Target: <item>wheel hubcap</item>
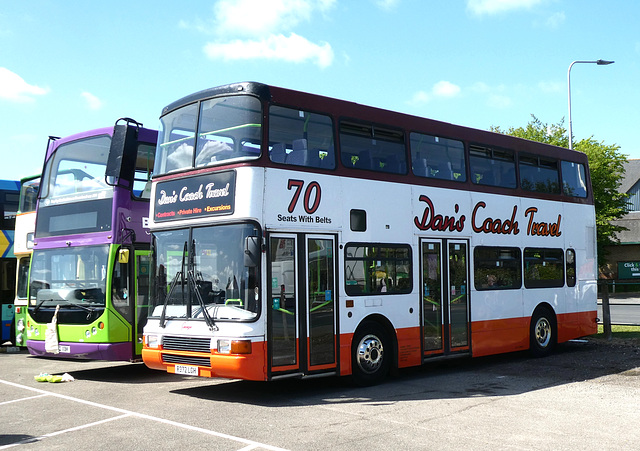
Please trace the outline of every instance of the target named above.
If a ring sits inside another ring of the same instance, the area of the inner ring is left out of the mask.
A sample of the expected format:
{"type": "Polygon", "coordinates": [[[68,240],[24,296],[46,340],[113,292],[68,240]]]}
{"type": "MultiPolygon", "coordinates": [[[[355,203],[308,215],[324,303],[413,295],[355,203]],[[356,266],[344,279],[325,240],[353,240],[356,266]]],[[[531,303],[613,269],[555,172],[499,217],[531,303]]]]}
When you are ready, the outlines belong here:
{"type": "Polygon", "coordinates": [[[367,335],[360,341],[357,352],[357,364],[362,371],[369,374],[373,373],[379,369],[382,364],[384,356],[384,351],[382,342],[376,335],[367,335]]]}
{"type": "Polygon", "coordinates": [[[536,340],[540,347],[546,347],[549,345],[551,338],[551,325],[546,318],[543,317],[538,319],[535,326],[535,336],[536,340]]]}

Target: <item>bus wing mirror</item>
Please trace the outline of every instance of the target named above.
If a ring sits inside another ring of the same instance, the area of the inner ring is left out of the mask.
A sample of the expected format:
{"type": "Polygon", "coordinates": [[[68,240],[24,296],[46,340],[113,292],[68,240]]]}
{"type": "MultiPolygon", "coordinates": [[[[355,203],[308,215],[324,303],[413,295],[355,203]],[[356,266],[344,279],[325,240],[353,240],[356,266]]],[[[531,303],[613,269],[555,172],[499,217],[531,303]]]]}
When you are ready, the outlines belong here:
{"type": "Polygon", "coordinates": [[[122,118],[116,121],[107,162],[105,174],[106,183],[112,186],[129,186],[128,183],[132,183],[132,179],[134,172],[137,153],[137,139],[139,128],[141,124],[129,118],[122,118]],[[122,120],[126,123],[123,125],[117,124],[122,120]]]}
{"type": "Polygon", "coordinates": [[[256,236],[249,236],[245,238],[244,261],[244,267],[257,267],[259,262],[260,254],[260,237],[256,236]]]}
{"type": "Polygon", "coordinates": [[[118,253],[118,262],[122,264],[125,264],[129,262],[129,249],[120,249],[118,253]]]}

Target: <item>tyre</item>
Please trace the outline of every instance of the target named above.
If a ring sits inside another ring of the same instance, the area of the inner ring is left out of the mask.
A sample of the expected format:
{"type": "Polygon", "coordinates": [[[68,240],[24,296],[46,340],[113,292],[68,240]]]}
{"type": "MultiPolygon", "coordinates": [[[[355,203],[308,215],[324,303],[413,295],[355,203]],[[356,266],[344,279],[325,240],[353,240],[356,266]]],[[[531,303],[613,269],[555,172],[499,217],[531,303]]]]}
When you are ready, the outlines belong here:
{"type": "Polygon", "coordinates": [[[557,341],[557,330],[555,317],[552,311],[546,307],[538,307],[532,316],[530,327],[530,350],[531,354],[537,357],[542,357],[550,354],[553,350],[557,341]]]}
{"type": "Polygon", "coordinates": [[[355,335],[352,344],[352,378],[357,385],[364,386],[374,385],[379,383],[385,378],[389,371],[391,361],[392,351],[390,347],[390,341],[385,330],[377,323],[368,321],[362,324],[358,329],[355,335]]]}

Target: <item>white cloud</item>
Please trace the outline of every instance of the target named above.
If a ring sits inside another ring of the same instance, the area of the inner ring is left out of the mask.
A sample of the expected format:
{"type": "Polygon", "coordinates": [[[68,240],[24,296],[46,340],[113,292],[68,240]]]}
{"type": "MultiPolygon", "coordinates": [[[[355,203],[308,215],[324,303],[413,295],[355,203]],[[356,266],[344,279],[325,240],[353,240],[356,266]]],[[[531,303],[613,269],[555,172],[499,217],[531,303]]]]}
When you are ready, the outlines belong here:
{"type": "Polygon", "coordinates": [[[451,98],[460,94],[461,90],[459,86],[447,81],[440,81],[435,83],[429,92],[422,90],[416,92],[409,103],[416,105],[417,104],[422,104],[430,102],[433,98],[451,98]]]}
{"type": "Polygon", "coordinates": [[[99,110],[102,106],[103,104],[101,100],[96,96],[88,92],[85,91],[81,93],[81,95],[85,100],[87,103],[89,109],[92,110],[99,110]]]}
{"type": "Polygon", "coordinates": [[[266,38],[255,40],[235,40],[227,42],[220,42],[208,43],[204,49],[206,55],[212,59],[221,58],[228,60],[251,59],[271,59],[297,63],[311,61],[323,69],[333,63],[334,53],[328,42],[321,45],[313,43],[298,35],[292,33],[288,36],[281,35],[270,35],[266,38]]]}
{"type": "Polygon", "coordinates": [[[272,33],[282,33],[293,30],[300,23],[310,21],[315,14],[328,12],[335,4],[337,0],[219,0],[214,7],[216,33],[223,36],[261,36],[272,33]]]}
{"type": "Polygon", "coordinates": [[[427,103],[431,100],[431,96],[425,91],[421,90],[414,93],[414,94],[410,102],[412,104],[422,104],[427,103]]]}
{"type": "Polygon", "coordinates": [[[47,88],[42,88],[38,86],[29,84],[21,77],[17,74],[3,67],[0,67],[0,98],[20,103],[34,102],[34,96],[43,95],[47,94],[50,90],[47,88]]]}
{"type": "Polygon", "coordinates": [[[530,9],[544,2],[546,0],[467,0],[467,9],[475,14],[480,15],[488,14],[489,15],[497,14],[520,9],[530,9]]]}
{"type": "MultiPolygon", "coordinates": [[[[217,39],[204,45],[204,53],[211,59],[221,58],[227,60],[266,59],[297,63],[311,62],[322,68],[330,66],[334,59],[334,53],[330,44],[326,42],[315,43],[293,32],[299,25],[317,18],[318,14],[325,14],[335,6],[337,0],[219,0],[214,7],[214,19],[207,25],[196,25],[195,28],[203,32],[217,34],[217,39]]],[[[189,26],[182,20],[179,25],[183,28],[189,26]]]]}
{"type": "Polygon", "coordinates": [[[435,96],[440,97],[454,97],[458,95],[461,91],[460,87],[450,82],[446,81],[441,81],[436,83],[433,87],[432,91],[435,96]]]}

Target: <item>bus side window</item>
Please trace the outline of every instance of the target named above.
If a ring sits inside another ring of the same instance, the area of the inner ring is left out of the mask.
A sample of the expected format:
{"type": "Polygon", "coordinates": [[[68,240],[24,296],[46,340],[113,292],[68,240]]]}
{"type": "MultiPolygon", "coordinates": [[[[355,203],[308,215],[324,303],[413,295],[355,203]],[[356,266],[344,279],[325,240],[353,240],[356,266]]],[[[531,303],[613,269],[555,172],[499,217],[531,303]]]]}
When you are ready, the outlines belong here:
{"type": "Polygon", "coordinates": [[[401,131],[372,125],[347,122],[341,122],[340,127],[341,157],[343,165],[348,168],[352,168],[399,174],[406,173],[406,156],[404,135],[401,131]]]}
{"type": "Polygon", "coordinates": [[[474,285],[477,290],[491,290],[514,289],[520,289],[522,285],[522,267],[521,252],[519,248],[513,247],[491,247],[479,246],[474,249],[474,285]]]}
{"type": "Polygon", "coordinates": [[[412,132],[410,136],[412,166],[414,174],[418,176],[423,177],[463,182],[466,181],[466,168],[463,143],[460,141],[412,132]]]}
{"type": "Polygon", "coordinates": [[[300,166],[328,169],[335,169],[335,157],[332,119],[327,116],[294,109],[271,105],[269,121],[269,141],[272,145],[270,153],[271,162],[300,166]]]}
{"type": "Polygon", "coordinates": [[[563,193],[568,196],[577,197],[581,197],[583,198],[587,196],[586,184],[585,169],[582,164],[566,161],[562,161],[561,166],[563,186],[563,193]]]}
{"type": "Polygon", "coordinates": [[[345,286],[346,292],[349,296],[368,295],[376,293],[388,295],[410,293],[412,289],[411,251],[410,246],[397,244],[370,244],[350,243],[345,248],[345,286]]]}
{"type": "Polygon", "coordinates": [[[479,145],[470,145],[470,168],[473,175],[472,182],[476,184],[502,187],[507,188],[516,188],[515,163],[514,152],[506,149],[500,149],[479,145]]]}

